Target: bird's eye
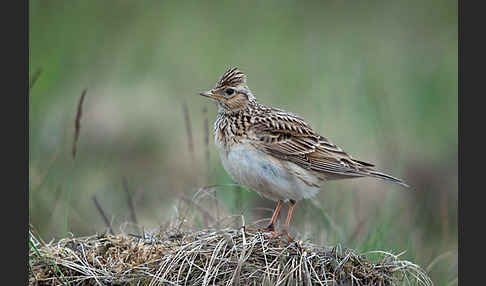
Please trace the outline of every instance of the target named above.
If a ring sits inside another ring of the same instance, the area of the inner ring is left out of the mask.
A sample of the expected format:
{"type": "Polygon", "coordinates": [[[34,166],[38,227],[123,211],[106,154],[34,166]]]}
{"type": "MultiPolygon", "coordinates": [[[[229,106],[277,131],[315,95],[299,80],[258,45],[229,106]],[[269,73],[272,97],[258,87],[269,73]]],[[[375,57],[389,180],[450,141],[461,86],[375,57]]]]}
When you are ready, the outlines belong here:
{"type": "Polygon", "coordinates": [[[228,95],[232,95],[234,92],[234,90],[230,88],[226,88],[228,89],[225,89],[225,93],[228,95]]]}

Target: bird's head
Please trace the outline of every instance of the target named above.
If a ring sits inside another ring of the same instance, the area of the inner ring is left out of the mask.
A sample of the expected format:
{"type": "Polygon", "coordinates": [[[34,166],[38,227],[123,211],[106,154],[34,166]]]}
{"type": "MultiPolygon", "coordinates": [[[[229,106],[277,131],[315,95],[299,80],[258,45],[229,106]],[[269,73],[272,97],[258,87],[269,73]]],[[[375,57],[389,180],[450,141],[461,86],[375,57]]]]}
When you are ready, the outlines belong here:
{"type": "Polygon", "coordinates": [[[199,93],[201,95],[207,97],[217,102],[219,111],[222,112],[236,112],[246,107],[250,103],[255,101],[255,98],[246,84],[246,75],[240,71],[235,66],[226,71],[217,82],[215,87],[208,91],[199,93]]]}

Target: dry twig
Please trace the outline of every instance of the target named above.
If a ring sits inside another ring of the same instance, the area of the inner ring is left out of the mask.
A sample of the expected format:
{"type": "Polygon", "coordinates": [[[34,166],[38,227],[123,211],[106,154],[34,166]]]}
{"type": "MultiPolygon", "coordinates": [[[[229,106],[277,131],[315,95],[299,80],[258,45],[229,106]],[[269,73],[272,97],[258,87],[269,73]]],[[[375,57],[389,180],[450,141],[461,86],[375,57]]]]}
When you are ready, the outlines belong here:
{"type": "Polygon", "coordinates": [[[81,127],[80,122],[82,115],[82,107],[87,90],[88,89],[84,89],[79,100],[77,110],[75,121],[75,128],[74,139],[72,147],[72,153],[73,159],[75,158],[77,149],[77,144],[81,127]]]}
{"type": "MultiPolygon", "coordinates": [[[[349,249],[343,249],[339,246],[332,248],[320,247],[309,242],[299,241],[290,242],[284,238],[270,238],[264,233],[256,231],[246,231],[244,227],[240,229],[225,228],[221,230],[209,229],[197,231],[187,229],[183,230],[147,233],[137,238],[121,235],[99,235],[81,238],[68,238],[38,248],[39,253],[55,262],[66,280],[73,284],[86,285],[254,285],[428,285],[434,285],[422,268],[391,253],[380,251],[372,252],[381,256],[377,262],[373,262],[349,249]]],[[[32,256],[31,261],[32,269],[29,280],[31,285],[52,285],[58,282],[45,263],[32,256]]]]}

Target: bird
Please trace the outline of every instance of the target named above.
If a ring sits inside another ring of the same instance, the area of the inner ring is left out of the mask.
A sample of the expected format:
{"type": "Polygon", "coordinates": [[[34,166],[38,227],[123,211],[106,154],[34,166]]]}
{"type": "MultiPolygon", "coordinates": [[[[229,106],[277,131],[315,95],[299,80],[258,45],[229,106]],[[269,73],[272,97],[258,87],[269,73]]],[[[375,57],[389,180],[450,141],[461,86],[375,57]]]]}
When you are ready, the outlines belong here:
{"type": "Polygon", "coordinates": [[[268,226],[262,230],[266,232],[276,233],[275,226],[281,207],[286,203],[290,204],[284,228],[289,227],[295,205],[299,200],[313,198],[328,181],[349,178],[371,177],[393,182],[408,188],[402,180],[377,170],[374,164],[355,159],[338,146],[317,132],[299,115],[259,103],[247,84],[247,76],[236,67],[231,67],[223,73],[212,89],[198,93],[215,102],[218,110],[213,129],[214,141],[224,168],[234,181],[266,198],[277,202],[268,226]]]}

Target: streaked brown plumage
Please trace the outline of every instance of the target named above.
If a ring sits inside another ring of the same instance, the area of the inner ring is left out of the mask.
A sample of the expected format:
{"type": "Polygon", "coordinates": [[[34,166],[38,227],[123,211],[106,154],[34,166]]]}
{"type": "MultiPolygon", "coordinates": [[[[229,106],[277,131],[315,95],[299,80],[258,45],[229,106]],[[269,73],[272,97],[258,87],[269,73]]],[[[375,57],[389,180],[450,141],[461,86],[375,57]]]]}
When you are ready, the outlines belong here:
{"type": "Polygon", "coordinates": [[[286,224],[290,222],[293,207],[298,200],[314,196],[326,180],[365,177],[374,177],[394,182],[406,186],[401,180],[376,170],[372,164],[353,158],[326,138],[316,133],[306,121],[298,115],[279,109],[263,105],[258,102],[246,84],[246,76],[235,67],[226,71],[217,82],[215,87],[209,91],[200,94],[216,101],[218,105],[218,113],[214,126],[215,143],[220,151],[221,158],[226,171],[238,182],[268,198],[279,201],[268,229],[272,230],[279,211],[283,202],[289,201],[291,206],[286,224]]]}

